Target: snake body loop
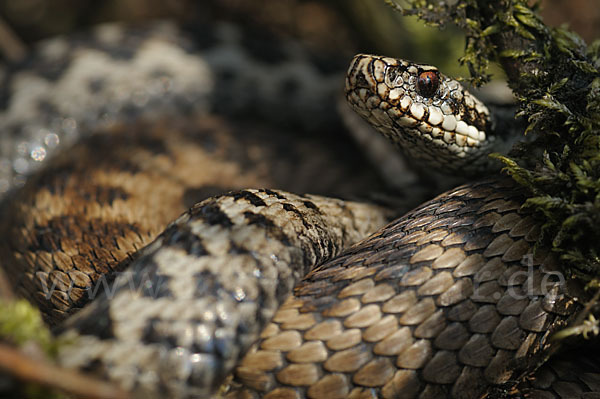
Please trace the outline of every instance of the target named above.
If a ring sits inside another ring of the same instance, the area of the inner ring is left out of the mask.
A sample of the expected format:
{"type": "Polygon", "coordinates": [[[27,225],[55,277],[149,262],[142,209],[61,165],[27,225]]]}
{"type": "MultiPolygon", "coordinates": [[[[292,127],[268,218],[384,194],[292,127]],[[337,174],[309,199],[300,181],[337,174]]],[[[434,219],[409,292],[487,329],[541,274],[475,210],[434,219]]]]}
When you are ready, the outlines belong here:
{"type": "MultiPolygon", "coordinates": [[[[88,144],[123,140],[131,161],[97,163],[111,172],[86,168],[80,177],[73,169],[72,156],[59,157],[37,177],[32,177],[13,198],[33,198],[26,209],[17,202],[6,202],[3,209],[12,224],[3,227],[3,237],[15,236],[0,248],[21,290],[34,290],[49,316],[63,317],[70,312],[61,306],[74,304],[87,292],[100,292],[92,302],[57,328],[71,343],[60,350],[59,362],[64,366],[81,368],[109,379],[140,397],[198,398],[213,395],[231,372],[232,376],[220,393],[228,398],[440,398],[476,398],[495,393],[509,393],[554,350],[551,334],[569,323],[580,308],[581,287],[563,280],[557,260],[547,251],[532,251],[541,229],[536,218],[520,209],[525,194],[509,179],[496,177],[475,181],[442,194],[382,228],[390,213],[379,206],[270,189],[216,190],[221,193],[192,206],[143,249],[157,231],[145,232],[133,211],[120,213],[129,195],[125,184],[137,173],[156,173],[147,180],[137,180],[151,192],[159,174],[180,197],[202,191],[229,175],[227,161],[210,170],[218,175],[216,180],[197,180],[193,185],[179,184],[197,173],[178,173],[193,155],[204,154],[203,169],[227,157],[217,151],[227,136],[224,122],[209,113],[197,118],[200,136],[172,131],[173,143],[143,124],[109,128],[102,136],[90,136],[88,144]],[[48,282],[64,282],[68,289],[49,299],[39,295],[38,272],[48,282]],[[96,273],[101,269],[117,269],[125,263],[132,264],[111,283],[96,273]],[[68,195],[83,201],[76,213],[65,216],[68,195]],[[87,176],[111,184],[88,190],[81,187],[87,176]],[[110,226],[100,223],[111,216],[120,222],[110,226]],[[89,262],[88,254],[114,263],[89,262]],[[84,238],[97,242],[90,252],[84,238]],[[79,217],[94,215],[85,225],[79,217]],[[57,226],[67,234],[52,235],[57,226]],[[82,241],[69,238],[77,232],[82,241]]],[[[411,156],[451,173],[480,174],[494,168],[487,154],[507,149],[513,140],[494,133],[488,109],[457,83],[432,67],[384,57],[357,55],[351,63],[346,81],[346,95],[353,109],[411,156]]],[[[550,374],[559,376],[543,388],[547,394],[560,395],[560,368],[553,364],[550,374]]],[[[141,195],[152,212],[162,210],[149,195],[141,195]]],[[[204,59],[223,60],[225,52],[214,49],[204,59]]],[[[593,384],[581,378],[578,387],[593,392],[593,384]]],[[[82,161],[94,154],[76,146],[82,161]]],[[[161,130],[172,126],[169,120],[158,119],[161,130]]],[[[523,383],[521,393],[541,388],[523,383]]]]}

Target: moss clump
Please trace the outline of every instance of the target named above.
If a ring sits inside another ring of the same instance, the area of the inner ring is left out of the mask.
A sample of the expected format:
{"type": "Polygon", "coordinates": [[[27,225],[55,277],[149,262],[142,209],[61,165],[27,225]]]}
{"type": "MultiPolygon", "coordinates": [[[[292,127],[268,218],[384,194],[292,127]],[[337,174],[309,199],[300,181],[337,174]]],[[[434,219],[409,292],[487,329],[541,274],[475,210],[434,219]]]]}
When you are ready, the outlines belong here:
{"type": "Polygon", "coordinates": [[[515,180],[529,189],[532,194],[523,206],[544,216],[540,244],[549,245],[559,254],[567,273],[578,276],[597,285],[600,268],[599,244],[600,236],[600,44],[596,43],[587,48],[584,42],[575,33],[562,29],[550,29],[541,20],[535,7],[529,7],[526,0],[503,0],[495,2],[480,0],[449,1],[427,0],[407,0],[410,8],[400,10],[405,14],[416,15],[430,24],[442,24],[454,23],[463,29],[467,36],[464,56],[459,60],[467,65],[472,74],[471,83],[479,84],[489,79],[488,68],[490,62],[499,62],[505,71],[510,85],[519,101],[519,114],[529,122],[524,134],[535,134],[536,139],[516,158],[498,156],[515,180]],[[533,151],[532,146],[543,151],[533,151]]]}
{"type": "Polygon", "coordinates": [[[5,302],[7,301],[0,301],[0,341],[7,342],[18,347],[22,347],[30,343],[36,344],[47,356],[54,357],[60,344],[44,324],[38,309],[34,307],[28,302],[24,300],[5,302]]]}

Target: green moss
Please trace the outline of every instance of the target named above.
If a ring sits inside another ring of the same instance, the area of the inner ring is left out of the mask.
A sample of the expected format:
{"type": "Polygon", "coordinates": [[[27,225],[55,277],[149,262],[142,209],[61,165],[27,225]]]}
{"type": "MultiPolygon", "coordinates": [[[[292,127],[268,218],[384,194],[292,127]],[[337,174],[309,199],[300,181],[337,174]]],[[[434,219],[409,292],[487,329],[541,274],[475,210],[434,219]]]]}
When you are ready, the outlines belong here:
{"type": "Polygon", "coordinates": [[[533,7],[529,7],[526,0],[501,0],[490,6],[487,0],[468,0],[456,2],[440,2],[436,0],[408,0],[409,8],[397,8],[406,15],[416,15],[428,23],[441,25],[454,23],[464,30],[467,37],[464,55],[460,60],[468,66],[472,75],[471,80],[475,85],[489,80],[489,62],[499,62],[504,68],[511,87],[519,100],[520,113],[529,123],[523,134],[535,134],[536,138],[529,146],[531,151],[521,151],[519,157],[496,156],[518,183],[527,187],[532,195],[523,206],[543,216],[542,233],[539,244],[550,245],[562,260],[567,273],[578,276],[596,285],[600,267],[599,247],[600,239],[600,73],[600,41],[589,47],[574,33],[562,28],[552,29],[545,25],[533,7]]]}
{"type": "Polygon", "coordinates": [[[21,347],[28,343],[36,343],[48,356],[52,357],[56,355],[60,342],[55,339],[44,324],[38,309],[34,307],[28,302],[24,300],[20,300],[10,302],[0,301],[0,341],[8,342],[17,346],[21,347]]]}
{"type": "MultiPolygon", "coordinates": [[[[53,337],[49,330],[44,324],[39,310],[25,300],[11,301],[9,302],[0,300],[0,342],[5,342],[18,347],[22,347],[33,344],[42,350],[46,356],[53,359],[56,355],[59,347],[66,342],[53,337]]],[[[67,397],[50,389],[31,382],[27,382],[18,386],[19,392],[13,393],[32,399],[42,398],[51,399],[62,399],[67,397]]]]}

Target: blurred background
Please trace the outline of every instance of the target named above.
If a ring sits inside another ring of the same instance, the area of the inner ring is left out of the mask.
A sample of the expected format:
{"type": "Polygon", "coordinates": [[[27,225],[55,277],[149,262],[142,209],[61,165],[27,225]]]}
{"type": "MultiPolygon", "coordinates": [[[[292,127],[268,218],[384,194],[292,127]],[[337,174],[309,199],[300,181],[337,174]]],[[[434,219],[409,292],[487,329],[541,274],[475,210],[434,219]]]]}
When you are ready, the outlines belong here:
{"type": "MultiPolygon", "coordinates": [[[[304,41],[307,46],[320,50],[336,50],[342,58],[358,51],[374,52],[411,59],[421,62],[436,64],[452,75],[465,75],[467,71],[458,69],[456,59],[461,55],[463,41],[460,33],[448,27],[441,35],[436,28],[428,28],[414,18],[403,18],[386,6],[382,0],[205,0],[201,1],[183,0],[0,0],[0,18],[9,31],[0,29],[0,46],[11,45],[10,30],[25,47],[43,38],[74,31],[103,22],[112,21],[138,22],[150,19],[175,19],[184,24],[192,24],[216,18],[232,20],[237,23],[251,24],[273,30],[279,34],[293,36],[304,41]]],[[[552,26],[567,24],[584,38],[588,43],[600,35],[600,8],[597,0],[543,0],[541,4],[545,21],[552,26]]]]}

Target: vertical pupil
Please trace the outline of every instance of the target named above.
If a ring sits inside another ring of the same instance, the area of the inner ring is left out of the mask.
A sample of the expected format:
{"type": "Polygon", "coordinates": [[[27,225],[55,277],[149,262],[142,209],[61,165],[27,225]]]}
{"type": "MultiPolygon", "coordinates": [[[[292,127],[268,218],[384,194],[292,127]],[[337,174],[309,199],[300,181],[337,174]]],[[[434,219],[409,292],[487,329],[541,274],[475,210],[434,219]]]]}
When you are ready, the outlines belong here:
{"type": "Polygon", "coordinates": [[[422,96],[427,97],[431,97],[436,93],[439,86],[439,78],[436,72],[431,71],[427,71],[421,73],[418,78],[417,83],[417,90],[422,96]]]}

